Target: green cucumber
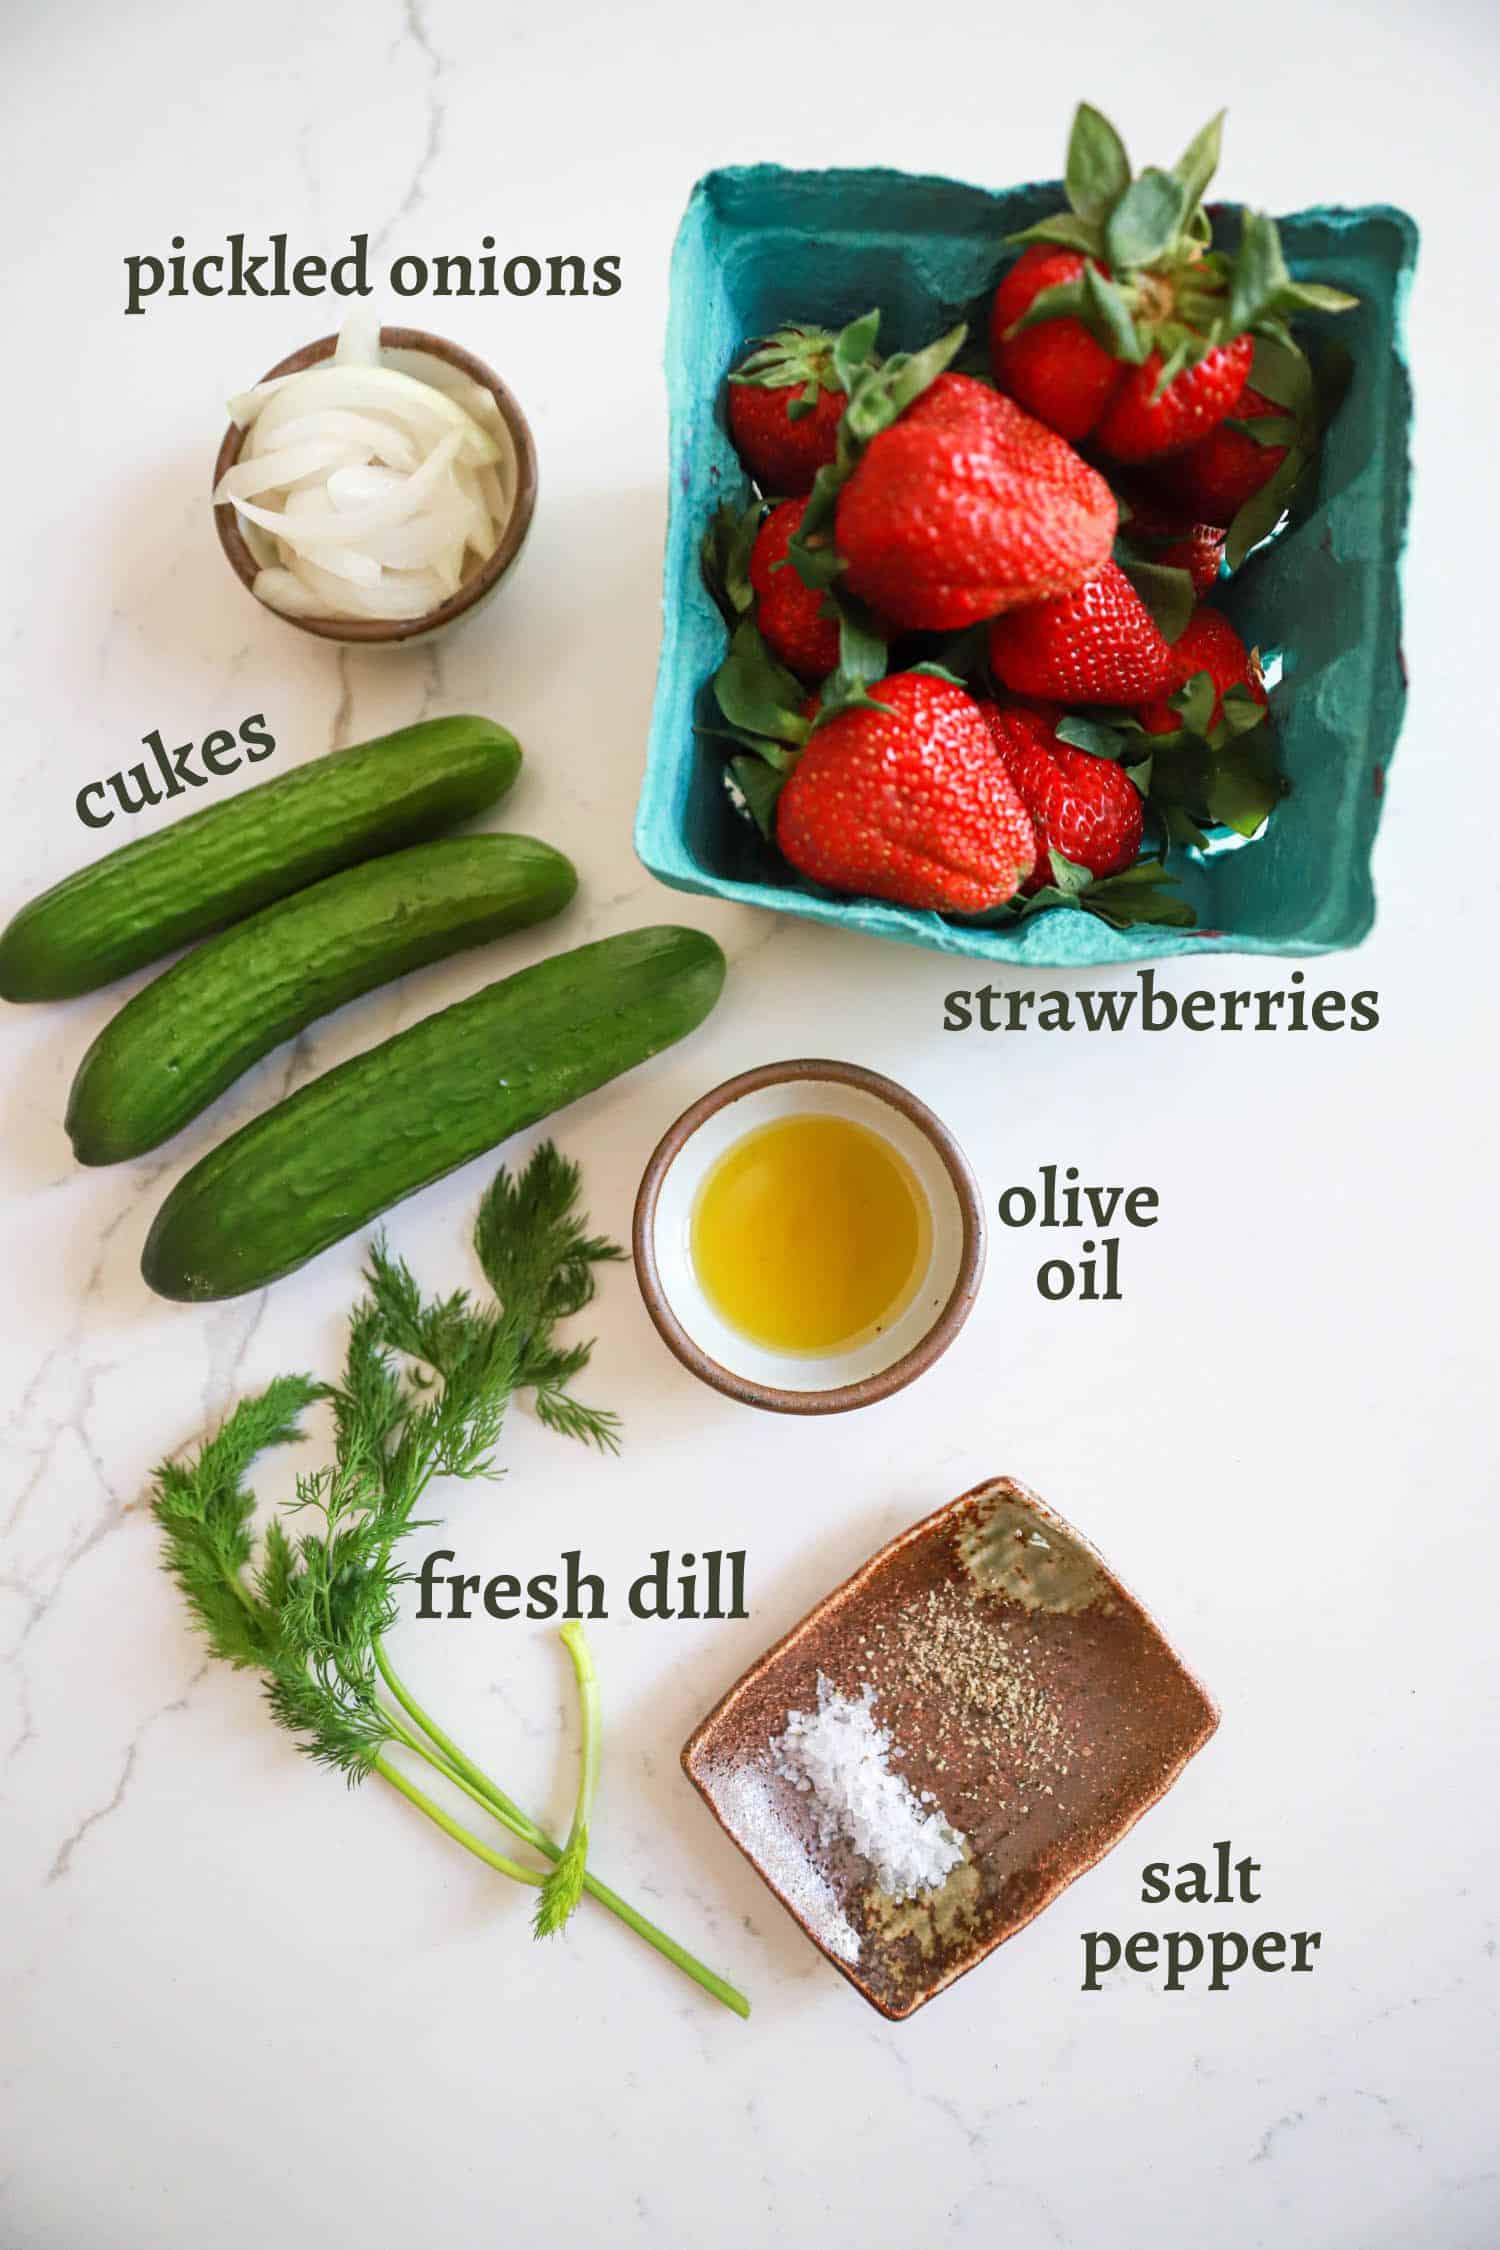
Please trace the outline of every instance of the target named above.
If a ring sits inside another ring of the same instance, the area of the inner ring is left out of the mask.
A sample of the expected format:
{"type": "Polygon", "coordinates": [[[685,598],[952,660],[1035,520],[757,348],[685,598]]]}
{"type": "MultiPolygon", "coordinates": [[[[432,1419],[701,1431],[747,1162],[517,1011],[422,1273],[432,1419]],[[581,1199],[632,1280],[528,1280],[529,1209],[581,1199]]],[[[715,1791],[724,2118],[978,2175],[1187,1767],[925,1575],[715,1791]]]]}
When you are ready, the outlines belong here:
{"type": "Polygon", "coordinates": [[[262,1288],[363,1226],[387,1208],[682,1038],[708,1015],[723,985],[725,958],[712,938],[687,928],[661,925],[578,947],[499,981],[328,1072],[244,1127],[195,1165],[170,1193],[147,1236],[141,1272],[153,1291],[179,1301],[215,1300],[262,1288]]]}
{"type": "Polygon", "coordinates": [[[370,742],[333,752],[124,846],[59,883],[19,910],[0,936],[0,997],[14,1002],[58,999],[84,994],[347,866],[443,832],[495,804],[513,784],[521,762],[521,748],[506,730],[483,718],[457,716],[420,723],[370,742]]]}
{"type": "Polygon", "coordinates": [[[557,914],[575,894],[577,878],[571,862],[546,844],[509,834],[446,839],[409,848],[338,873],[196,947],[125,1004],[93,1042],[74,1077],[65,1120],[76,1156],[83,1164],[104,1165],[144,1154],[177,1132],[259,1059],[327,1012],[422,965],[557,914]]]}

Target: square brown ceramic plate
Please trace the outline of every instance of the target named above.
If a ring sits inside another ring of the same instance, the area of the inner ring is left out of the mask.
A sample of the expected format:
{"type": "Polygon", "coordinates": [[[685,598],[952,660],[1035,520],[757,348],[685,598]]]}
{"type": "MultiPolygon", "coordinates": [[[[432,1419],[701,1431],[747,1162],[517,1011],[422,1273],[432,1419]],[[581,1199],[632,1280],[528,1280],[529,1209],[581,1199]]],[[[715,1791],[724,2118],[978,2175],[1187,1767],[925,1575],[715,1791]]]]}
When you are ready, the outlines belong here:
{"type": "Polygon", "coordinates": [[[971,1491],[900,1535],[825,1599],[747,1672],[700,1725],[682,1752],[684,1768],[724,1828],[813,1941],[871,2004],[892,2020],[907,2017],[1022,1927],[1107,1852],[1168,1788],[1219,1722],[1215,1705],[1095,1551],[1023,1485],[1001,1477],[971,1491]],[[873,1689],[872,1717],[891,1739],[888,1765],[965,1840],[963,1857],[939,1887],[898,1902],[878,1888],[872,1867],[838,1833],[823,1841],[816,1803],[774,1747],[792,1713],[818,1710],[820,1679],[853,1701],[873,1689]]]}

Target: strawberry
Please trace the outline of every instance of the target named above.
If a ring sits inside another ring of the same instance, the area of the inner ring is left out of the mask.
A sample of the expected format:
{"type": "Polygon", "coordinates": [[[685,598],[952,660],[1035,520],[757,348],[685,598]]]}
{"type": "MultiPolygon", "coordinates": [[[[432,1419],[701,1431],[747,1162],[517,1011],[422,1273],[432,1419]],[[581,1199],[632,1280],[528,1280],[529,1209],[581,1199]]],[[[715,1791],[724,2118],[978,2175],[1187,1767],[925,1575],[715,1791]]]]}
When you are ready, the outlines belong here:
{"type": "Polygon", "coordinates": [[[834,367],[835,336],[823,328],[790,324],[763,339],[728,378],[728,417],[731,434],[743,465],[767,494],[805,495],[809,491],[819,468],[835,458],[838,427],[846,402],[845,387],[834,367]]]}
{"type": "Polygon", "coordinates": [[[1031,819],[1006,774],[979,706],[965,691],[935,676],[898,672],[867,691],[879,710],[865,703],[844,708],[815,729],[778,796],[775,837],[788,861],[805,875],[840,891],[866,894],[924,910],[979,913],[1008,901],[1034,864],[1035,845],[1031,819]]]}
{"type": "Polygon", "coordinates": [[[1207,594],[1219,577],[1225,549],[1225,529],[1211,522],[1194,520],[1190,514],[1134,489],[1129,493],[1129,518],[1123,533],[1145,561],[1187,571],[1196,594],[1207,594]]]}
{"type": "Polygon", "coordinates": [[[1087,263],[1106,282],[1113,278],[1099,261],[1037,243],[1028,249],[995,291],[990,326],[992,368],[1000,388],[1048,426],[1078,444],[1090,439],[1103,451],[1121,462],[1136,462],[1186,449],[1228,413],[1242,388],[1253,354],[1253,339],[1243,335],[1215,348],[1195,337],[1202,353],[1157,391],[1164,362],[1160,350],[1151,351],[1141,366],[1125,364],[1075,315],[1065,313],[1020,326],[1043,291],[1077,285],[1087,263]]]}
{"type": "Polygon", "coordinates": [[[1055,700],[1069,704],[1137,704],[1165,691],[1172,674],[1172,650],[1122,569],[1110,560],[1078,591],[1058,599],[1033,604],[996,619],[989,634],[989,660],[996,678],[1013,694],[1055,700]]]}
{"type": "Polygon", "coordinates": [[[795,498],[775,506],[757,533],[749,559],[749,580],[755,596],[755,621],[774,655],[800,678],[811,683],[825,678],[839,662],[839,627],[835,617],[822,615],[825,596],[807,587],[787,557],[790,542],[802,519],[803,502],[795,498]]]}
{"type": "Polygon", "coordinates": [[[1170,652],[1171,673],[1161,693],[1143,704],[1139,714],[1144,729],[1153,734],[1175,733],[1184,725],[1181,715],[1172,708],[1170,698],[1201,673],[1207,673],[1214,691],[1213,707],[1201,731],[1206,737],[1223,722],[1225,693],[1238,687],[1247,693],[1252,702],[1264,708],[1267,698],[1258,663],[1227,618],[1209,604],[1200,603],[1170,652]]]}
{"type": "Polygon", "coordinates": [[[955,630],[1022,603],[1070,592],[1108,557],[1117,520],[1116,502],[1106,483],[1063,440],[972,377],[944,372],[888,427],[872,438],[838,495],[833,533],[850,590],[902,629],[955,630]]]}
{"type": "Polygon", "coordinates": [[[1161,465],[1160,480],[1163,490],[1208,523],[1227,527],[1241,508],[1267,484],[1288,456],[1287,444],[1262,444],[1232,423],[1284,416],[1287,411],[1245,382],[1226,420],[1184,453],[1161,465]]]}
{"type": "Polygon", "coordinates": [[[1171,172],[1151,167],[1135,176],[1116,130],[1091,105],[1081,103],[1073,121],[1065,185],[1070,209],[1045,218],[1015,239],[1028,247],[997,288],[991,315],[990,356],[997,383],[1051,428],[1127,464],[1162,459],[1193,447],[1229,414],[1249,374],[1256,332],[1290,345],[1286,321],[1300,309],[1342,310],[1356,301],[1337,290],[1294,282],[1287,271],[1274,220],[1247,211],[1234,258],[1212,248],[1212,226],[1202,200],[1218,162],[1222,115],[1201,131],[1171,172]]]}
{"type": "Polygon", "coordinates": [[[1042,290],[1075,281],[1086,262],[1081,255],[1041,243],[1027,249],[996,290],[990,317],[991,364],[1002,390],[1054,431],[1077,444],[1090,434],[1121,374],[1119,363],[1077,318],[1061,317],[1013,335],[1011,331],[1042,290]]]}
{"type": "Polygon", "coordinates": [[[980,707],[1005,769],[1034,823],[1037,862],[1022,888],[1026,895],[1051,885],[1055,879],[1048,856],[1049,849],[1101,880],[1119,872],[1136,860],[1143,839],[1144,817],[1141,794],[1119,763],[1057,740],[1054,719],[1033,707],[984,703],[980,707]]]}
{"type": "Polygon", "coordinates": [[[1094,443],[1118,462],[1138,463],[1186,450],[1225,418],[1243,388],[1254,354],[1254,339],[1246,333],[1209,350],[1173,378],[1162,384],[1163,356],[1154,349],[1142,366],[1124,369],[1093,430],[1094,443]]]}

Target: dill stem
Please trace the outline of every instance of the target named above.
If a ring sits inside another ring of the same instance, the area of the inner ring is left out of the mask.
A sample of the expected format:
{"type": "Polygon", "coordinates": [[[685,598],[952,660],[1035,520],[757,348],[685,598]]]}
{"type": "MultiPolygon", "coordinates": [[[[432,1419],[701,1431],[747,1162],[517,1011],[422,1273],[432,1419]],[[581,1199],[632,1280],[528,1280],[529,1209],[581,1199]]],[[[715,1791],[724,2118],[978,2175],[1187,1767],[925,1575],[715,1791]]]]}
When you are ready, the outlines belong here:
{"type": "MultiPolygon", "coordinates": [[[[562,1849],[533,1821],[465,1754],[422,1708],[396,1672],[378,1636],[372,1645],[376,1663],[391,1694],[443,1755],[453,1779],[470,1784],[504,1826],[556,1863],[562,1856],[562,1849]]],[[[583,1886],[596,1900],[712,1996],[742,2018],[748,2018],[751,2006],[745,1996],[696,1958],[586,1868],[583,1886]]]]}
{"type": "Polygon", "coordinates": [[[373,1770],[447,1834],[485,1864],[513,1880],[533,1886],[540,1886],[545,1879],[542,1874],[494,1852],[448,1814],[429,1796],[381,1755],[374,1760],[373,1770]]]}
{"type": "Polygon", "coordinates": [[[582,1834],[586,1838],[599,1775],[602,1729],[597,1675],[581,1624],[570,1620],[560,1631],[574,1670],[580,1706],[581,1751],[578,1787],[569,1843],[582,1834]]]}
{"type": "MultiPolygon", "coordinates": [[[[495,1809],[488,1797],[450,1763],[448,1759],[405,1726],[391,1713],[381,1705],[382,1716],[392,1729],[394,1737],[402,1746],[421,1759],[452,1786],[458,1788],[491,1817],[495,1818],[495,1809]]],[[[538,1883],[545,1881],[545,1876],[539,1872],[522,1869],[525,1880],[538,1883]]]]}

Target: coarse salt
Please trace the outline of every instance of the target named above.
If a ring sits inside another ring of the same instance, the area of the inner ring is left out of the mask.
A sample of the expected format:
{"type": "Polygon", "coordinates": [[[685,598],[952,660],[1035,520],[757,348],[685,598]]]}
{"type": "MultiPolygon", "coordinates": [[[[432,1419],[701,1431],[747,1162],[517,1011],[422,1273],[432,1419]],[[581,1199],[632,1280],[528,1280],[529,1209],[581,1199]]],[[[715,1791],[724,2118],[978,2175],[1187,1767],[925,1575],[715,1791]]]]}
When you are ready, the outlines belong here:
{"type": "Polygon", "coordinates": [[[893,1738],[874,1718],[875,1689],[868,1684],[858,1698],[847,1697],[820,1673],[816,1712],[790,1712],[785,1733],[771,1742],[779,1774],[813,1797],[820,1844],[827,1845],[839,1836],[872,1866],[880,1889],[899,1902],[940,1885],[964,1856],[964,1837],[946,1820],[929,1791],[920,1795],[889,1764],[893,1738]]]}

